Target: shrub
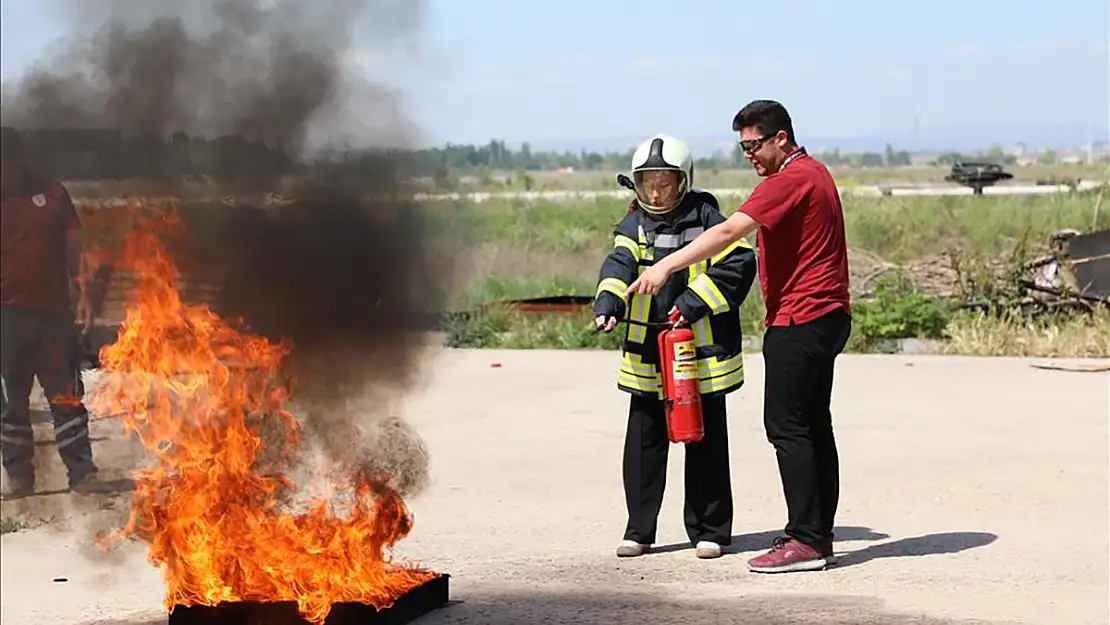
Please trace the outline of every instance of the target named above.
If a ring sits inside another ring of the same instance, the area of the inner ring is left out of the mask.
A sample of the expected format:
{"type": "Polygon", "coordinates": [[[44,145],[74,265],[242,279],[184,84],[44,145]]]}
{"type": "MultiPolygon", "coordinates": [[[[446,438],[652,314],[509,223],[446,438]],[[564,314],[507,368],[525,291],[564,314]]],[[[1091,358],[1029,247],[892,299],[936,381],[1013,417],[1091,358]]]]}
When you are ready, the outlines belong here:
{"type": "Polygon", "coordinates": [[[853,331],[849,350],[869,351],[875,341],[910,338],[929,339],[943,339],[952,313],[952,306],[945,300],[919,292],[908,278],[898,273],[891,273],[878,280],[873,300],[858,300],[853,303],[853,331]]]}

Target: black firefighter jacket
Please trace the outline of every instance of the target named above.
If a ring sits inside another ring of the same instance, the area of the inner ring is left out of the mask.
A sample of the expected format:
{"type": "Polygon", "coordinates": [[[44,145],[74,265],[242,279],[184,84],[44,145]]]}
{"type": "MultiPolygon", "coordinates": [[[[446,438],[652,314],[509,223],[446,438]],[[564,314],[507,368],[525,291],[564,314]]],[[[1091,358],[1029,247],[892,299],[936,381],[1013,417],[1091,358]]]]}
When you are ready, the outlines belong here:
{"type": "MultiPolygon", "coordinates": [[[[757,274],[755,251],[744,238],[707,261],[700,262],[670,276],[656,296],[635,294],[626,299],[625,290],[647,267],[688,244],[707,229],[725,220],[716,197],[706,191],[691,190],[676,209],[665,215],[653,215],[637,208],[629,212],[615,227],[613,248],[602,262],[593,310],[594,314],[651,322],[666,321],[672,306],[676,306],[693,331],[698,355],[699,388],[704,396],[726,394],[741,387],[744,380],[740,310],[757,274]]],[[[618,388],[627,392],[662,398],[657,341],[659,330],[625,323],[621,365],[618,374],[618,388]]]]}

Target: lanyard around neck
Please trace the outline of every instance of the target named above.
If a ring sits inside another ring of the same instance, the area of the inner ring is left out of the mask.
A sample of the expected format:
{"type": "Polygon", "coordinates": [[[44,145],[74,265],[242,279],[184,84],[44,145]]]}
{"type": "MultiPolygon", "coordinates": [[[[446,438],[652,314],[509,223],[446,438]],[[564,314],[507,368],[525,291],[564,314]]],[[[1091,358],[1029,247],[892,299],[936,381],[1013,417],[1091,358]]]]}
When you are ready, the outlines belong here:
{"type": "Polygon", "coordinates": [[[806,154],[806,150],[804,147],[800,147],[789,155],[788,156],[780,167],[778,171],[782,171],[789,164],[798,157],[806,154]]]}

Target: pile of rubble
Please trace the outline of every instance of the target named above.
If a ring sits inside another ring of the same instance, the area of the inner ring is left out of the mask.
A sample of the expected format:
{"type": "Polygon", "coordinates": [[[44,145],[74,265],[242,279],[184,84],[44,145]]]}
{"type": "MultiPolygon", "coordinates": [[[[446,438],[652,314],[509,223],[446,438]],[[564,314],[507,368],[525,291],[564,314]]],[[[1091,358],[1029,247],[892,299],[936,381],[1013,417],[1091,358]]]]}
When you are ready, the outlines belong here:
{"type": "Polygon", "coordinates": [[[1110,306],[1110,229],[1085,234],[1068,229],[1051,233],[1048,243],[1048,253],[1019,267],[1006,259],[991,259],[975,267],[976,275],[968,275],[967,267],[961,267],[960,259],[953,254],[939,254],[904,263],[891,263],[859,250],[849,251],[850,274],[854,296],[866,299],[874,295],[876,287],[884,276],[896,273],[911,282],[918,291],[938,297],[962,299],[964,308],[985,310],[990,304],[977,294],[977,286],[990,279],[1008,282],[1023,292],[1020,305],[1027,313],[1034,314],[1063,310],[1091,311],[1100,306],[1110,306]]]}

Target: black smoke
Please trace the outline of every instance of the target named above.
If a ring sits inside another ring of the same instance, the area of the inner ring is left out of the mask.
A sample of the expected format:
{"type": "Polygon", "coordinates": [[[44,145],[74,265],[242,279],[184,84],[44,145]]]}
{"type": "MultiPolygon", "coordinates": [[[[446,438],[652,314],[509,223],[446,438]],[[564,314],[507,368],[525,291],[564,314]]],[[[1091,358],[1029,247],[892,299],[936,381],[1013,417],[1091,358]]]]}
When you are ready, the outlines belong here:
{"type": "MultiPolygon", "coordinates": [[[[431,255],[425,213],[405,193],[403,178],[410,169],[401,152],[375,149],[404,147],[414,128],[393,88],[359,68],[358,58],[397,58],[415,45],[422,3],[415,0],[72,0],[53,4],[71,26],[55,53],[35,65],[5,97],[4,123],[26,131],[112,131],[126,138],[145,137],[157,145],[175,135],[235,138],[260,144],[292,156],[298,178],[307,181],[279,203],[187,201],[179,206],[190,240],[177,260],[184,270],[224,276],[223,287],[210,301],[215,310],[268,337],[294,343],[289,370],[297,376],[300,397],[313,406],[308,424],[335,455],[350,456],[371,449],[407,447],[366,443],[367,427],[389,418],[387,400],[404,392],[419,375],[427,314],[438,310],[446,273],[431,255]],[[311,146],[330,142],[374,151],[358,160],[357,176],[322,174],[307,164],[311,146]],[[353,412],[341,404],[361,396],[374,398],[353,412]]],[[[159,172],[173,172],[178,153],[163,149],[150,152],[159,172]]],[[[180,193],[181,178],[163,175],[158,181],[166,192],[180,193]]],[[[356,458],[380,465],[405,465],[404,460],[356,458]]]]}
{"type": "Polygon", "coordinates": [[[366,143],[385,138],[395,144],[412,131],[395,92],[385,81],[365,77],[376,69],[360,67],[360,60],[370,58],[404,60],[402,55],[416,45],[422,0],[196,0],[192,2],[112,0],[42,0],[71,27],[49,57],[36,63],[5,98],[4,123],[27,129],[114,129],[130,136],[185,134],[213,137],[234,136],[295,150],[302,148],[313,127],[327,127],[335,134],[366,143]],[[394,129],[392,136],[367,136],[369,122],[377,129],[394,129]]]}

